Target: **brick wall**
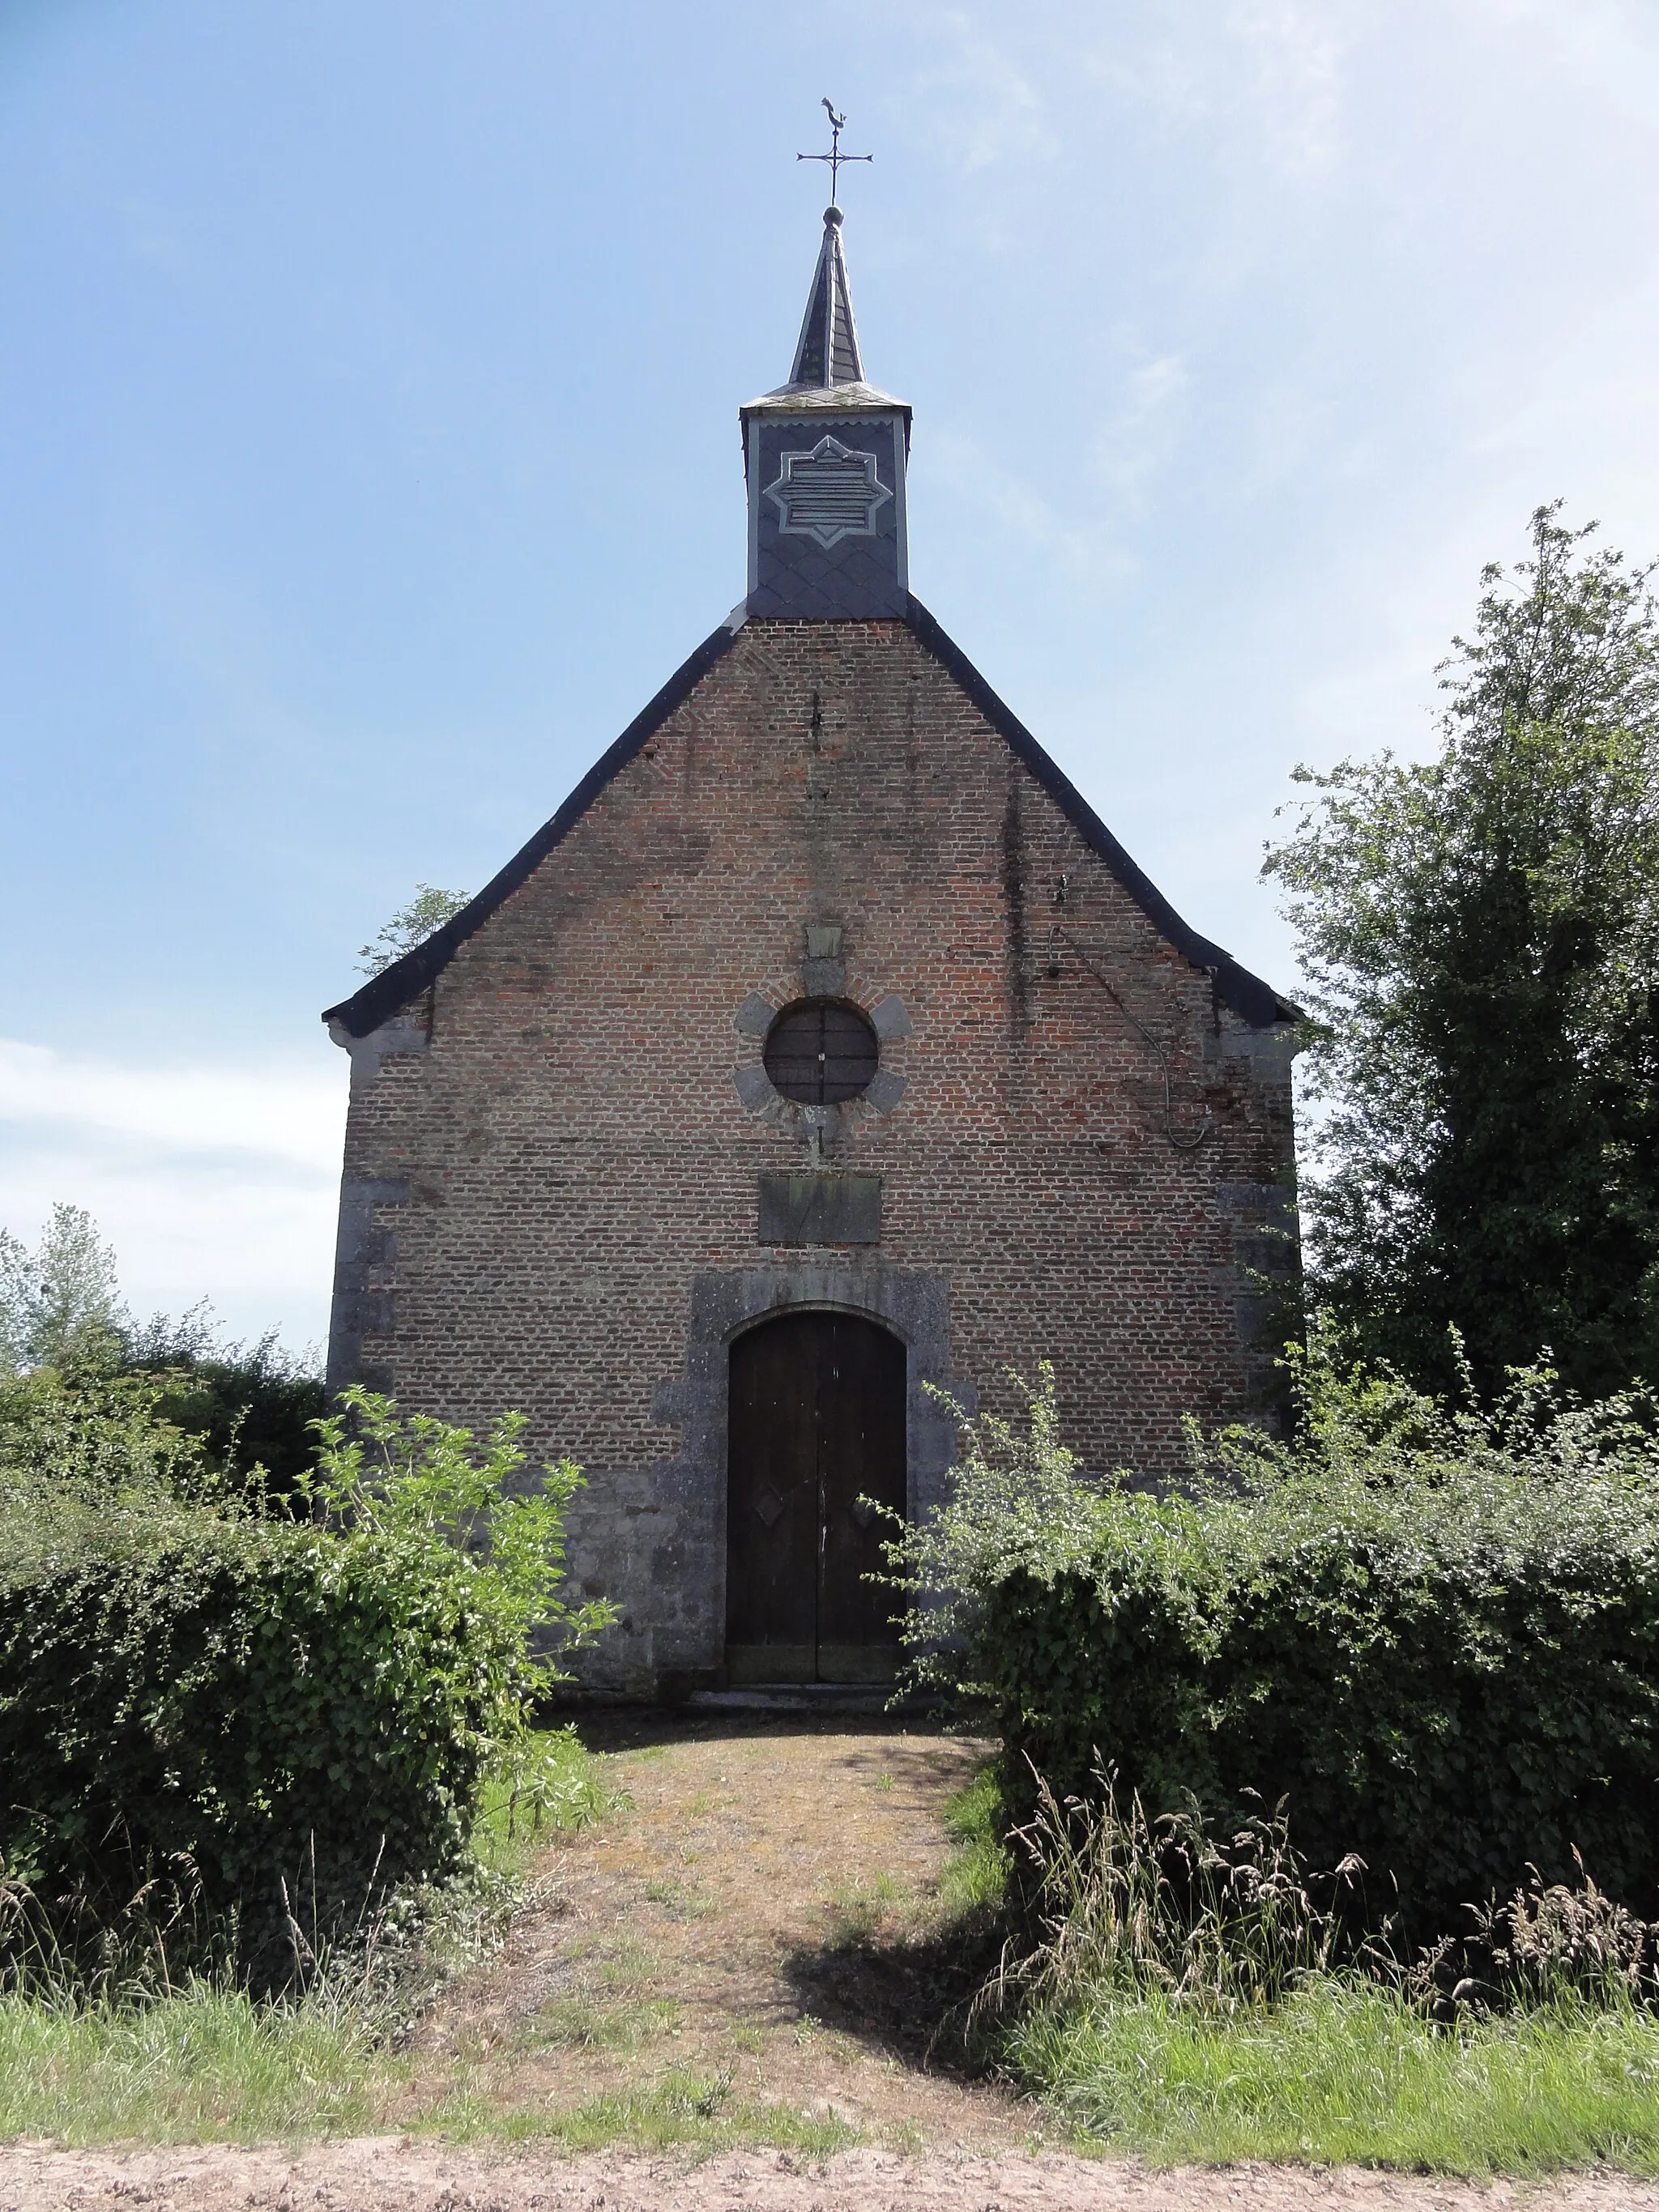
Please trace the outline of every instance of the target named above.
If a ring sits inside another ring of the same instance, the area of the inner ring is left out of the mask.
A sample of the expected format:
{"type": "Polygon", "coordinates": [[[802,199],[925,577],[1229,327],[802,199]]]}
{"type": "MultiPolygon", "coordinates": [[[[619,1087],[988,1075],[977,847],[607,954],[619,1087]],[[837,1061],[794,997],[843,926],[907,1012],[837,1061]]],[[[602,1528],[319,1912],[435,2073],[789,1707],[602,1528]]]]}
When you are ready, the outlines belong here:
{"type": "Polygon", "coordinates": [[[755,622],[422,996],[354,1065],[341,1255],[352,1311],[335,1347],[336,1380],[358,1370],[416,1409],[480,1425],[507,1407],[526,1412],[535,1456],[574,1455],[590,1475],[572,1530],[576,1579],[617,1595],[628,1618],[588,1672],[623,1686],[718,1665],[724,1612],[720,1334],[732,1314],[807,1295],[933,1318],[903,1326],[939,1375],[988,1405],[1006,1401],[1003,1369],[1054,1361],[1069,1439],[1090,1466],[1164,1474],[1180,1465],[1182,1416],[1212,1421],[1243,1408],[1263,1374],[1246,1267],[1274,1260],[1268,1224],[1291,1149],[1288,1058],[1278,1035],[1250,1029],[1217,1001],[1210,979],[1164,940],[1042,787],[906,623],[755,622]],[[829,1162],[883,1178],[880,1247],[803,1253],[757,1243],[757,1177],[805,1165],[800,1115],[780,1109],[762,1080],[755,1005],[801,996],[805,930],[840,925],[848,997],[900,1006],[884,1023],[888,1111],[858,1102],[828,1133],[829,1162]]]}

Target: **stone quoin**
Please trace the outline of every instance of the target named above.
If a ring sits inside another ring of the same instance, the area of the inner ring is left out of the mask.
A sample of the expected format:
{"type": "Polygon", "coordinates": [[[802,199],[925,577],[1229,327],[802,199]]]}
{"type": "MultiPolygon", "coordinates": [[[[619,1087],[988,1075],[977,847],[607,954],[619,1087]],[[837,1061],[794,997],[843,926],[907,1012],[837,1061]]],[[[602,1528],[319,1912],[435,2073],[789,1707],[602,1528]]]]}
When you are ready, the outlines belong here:
{"type": "Polygon", "coordinates": [[[905,502],[911,409],[864,380],[837,208],[830,209],[790,381],[741,409],[749,511],[748,591],[524,848],[453,921],[324,1017],[352,1061],[328,1379],[392,1392],[402,1408],[483,1429],[506,1408],[525,1413],[532,1462],[570,1455],[586,1472],[568,1526],[572,1585],[616,1601],[620,1621],[579,1664],[589,1688],[652,1697],[739,1681],[881,1680],[895,1663],[872,1500],[918,1516],[944,1497],[957,1440],[937,1385],[964,1407],[1018,1408],[1006,1371],[1054,1363],[1066,1438],[1088,1468],[1164,1479],[1183,1465],[1182,1425],[1259,1413],[1272,1370],[1262,1279],[1292,1270],[1291,1004],[1185,924],[909,590],[905,502]]]}

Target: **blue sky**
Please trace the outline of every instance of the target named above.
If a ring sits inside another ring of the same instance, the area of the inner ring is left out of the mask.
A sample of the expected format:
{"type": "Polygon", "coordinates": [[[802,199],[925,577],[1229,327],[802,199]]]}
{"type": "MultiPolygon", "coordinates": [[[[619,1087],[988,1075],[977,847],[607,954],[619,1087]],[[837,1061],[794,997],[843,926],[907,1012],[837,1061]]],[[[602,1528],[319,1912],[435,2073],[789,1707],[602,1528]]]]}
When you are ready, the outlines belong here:
{"type": "Polygon", "coordinates": [[[1013,7],[492,0],[0,0],[0,732],[5,799],[0,979],[0,1223],[32,1239],[54,1198],[93,1208],[141,1310],[210,1296],[234,1329],[322,1334],[346,1071],[316,1016],[354,986],[356,950],[421,881],[476,889],[520,842],[743,589],[738,402],[786,374],[820,228],[822,94],[832,94],[875,162],[846,179],[847,239],[867,370],[915,405],[912,583],[1192,922],[1288,988],[1294,956],[1256,869],[1295,762],[1431,742],[1435,665],[1472,609],[1480,563],[1521,551],[1528,509],[1554,495],[1638,557],[1659,552],[1659,9],[1638,0],[1117,0],[1013,7]]]}

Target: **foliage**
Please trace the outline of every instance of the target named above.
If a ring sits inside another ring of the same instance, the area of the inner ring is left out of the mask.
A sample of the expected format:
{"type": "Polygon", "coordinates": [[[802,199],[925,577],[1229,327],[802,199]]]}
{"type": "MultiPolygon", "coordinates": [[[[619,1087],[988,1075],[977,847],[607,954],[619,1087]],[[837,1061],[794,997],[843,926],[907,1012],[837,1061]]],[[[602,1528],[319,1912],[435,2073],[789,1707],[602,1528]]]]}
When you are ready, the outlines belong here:
{"type": "Polygon", "coordinates": [[[1659,1371],[1659,629],[1647,577],[1561,524],[1553,506],[1533,515],[1531,559],[1485,572],[1474,638],[1455,640],[1438,758],[1412,766],[1382,757],[1297,776],[1316,793],[1265,867],[1282,883],[1310,983],[1313,1022],[1304,1072],[1312,1115],[1302,1200],[1310,1294],[1364,1357],[1388,1361],[1429,1388],[1452,1384],[1446,1330],[1455,1322],[1483,1387],[1553,1346],[1572,1386],[1598,1395],[1659,1371]]]}
{"type": "Polygon", "coordinates": [[[945,1827],[951,1846],[939,1875],[938,1892],[940,1905],[951,1918],[998,1912],[1003,1905],[1008,1885],[1011,1862],[1002,1793],[995,1764],[988,1764],[946,1802],[944,1810],[945,1827]]]}
{"type": "Polygon", "coordinates": [[[1010,1948],[976,2005],[981,2042],[1066,2118],[1120,2148],[1210,2160],[1246,2156],[1377,2161],[1479,2172],[1607,2160],[1651,2168],[1659,2160],[1659,1989],[1653,1972],[1655,1930],[1615,1905],[1587,1880],[1547,1887],[1536,1875],[1502,1908],[1483,1908],[1468,1943],[1440,1942],[1410,1964],[1346,1922],[1340,1906],[1358,1862],[1320,1876],[1291,1844],[1283,1808],[1218,1833],[1193,1803],[1156,1821],[1100,1773],[1088,1796],[1062,1802],[1043,1789],[1034,1819],[1017,1837],[1035,1871],[1033,1925],[1024,1949],[1010,1948]]]}
{"type": "Polygon", "coordinates": [[[385,923],[374,940],[359,949],[359,971],[370,977],[379,975],[417,946],[469,904],[471,894],[441,889],[418,883],[414,898],[385,923]]]}
{"type": "Polygon", "coordinates": [[[125,1320],[117,1284],[115,1259],[86,1210],[58,1203],[33,1254],[8,1231],[0,1231],[0,1374],[40,1364],[59,1365],[110,1356],[125,1320]]]}
{"type": "Polygon", "coordinates": [[[390,1402],[357,1391],[331,1422],[304,1491],[317,1517],[306,1522],[263,1520],[213,1486],[202,1445],[155,1419],[141,1378],[116,1378],[102,1411],[46,1370],[17,1382],[0,1401],[0,1769],[8,1779],[0,1833],[5,1874],[50,1901],[64,1942],[94,1941],[141,1889],[153,1917],[242,1916],[244,1951],[270,1960],[301,1887],[320,1928],[361,1910],[366,1895],[463,1870],[491,1757],[522,1735],[532,1698],[557,1674],[557,1654],[604,1625],[604,1605],[568,1606],[560,1593],[562,1512],[580,1477],[568,1462],[527,1480],[514,1417],[503,1419],[483,1443],[434,1419],[400,1420],[390,1402]]]}
{"type": "Polygon", "coordinates": [[[204,1445],[206,1467],[261,1499],[290,1504],[317,1447],[313,1428],[325,1410],[323,1381],[313,1358],[285,1352],[273,1329],[252,1346],[227,1342],[216,1328],[205,1300],[175,1322],[158,1314],[143,1326],[133,1323],[120,1297],[114,1255],[86,1211],[60,1203],[33,1255],[17,1239],[0,1231],[0,1375],[48,1369],[88,1398],[94,1413],[106,1409],[114,1377],[155,1377],[157,1387],[129,1396],[204,1445]]]}
{"type": "Polygon", "coordinates": [[[1004,1782],[1016,1817],[1032,1806],[1036,1771],[1062,1797],[1086,1794],[1100,1762],[1157,1817],[1195,1798],[1225,1828],[1282,1798],[1314,1863],[1331,1866],[1354,1851],[1369,1869],[1356,1911],[1376,1921],[1394,1910],[1413,1943],[1462,1925],[1464,1901],[1510,1893],[1534,1864],[1550,1882],[1573,1877],[1573,1848],[1618,1900],[1647,1911],[1659,1868],[1659,1448],[1625,1401],[1577,1406],[1544,1373],[1517,1375],[1495,1411],[1443,1405],[1391,1377],[1336,1370],[1318,1342],[1293,1373],[1300,1420],[1291,1443],[1242,1428],[1195,1444],[1192,1493],[1158,1497],[1081,1485],[1059,1442],[1051,1376],[1032,1390],[1029,1433],[975,1422],[951,1503],[891,1547],[912,1605],[907,1632],[922,1680],[989,1698],[1006,1746],[1004,1782]]]}
{"type": "Polygon", "coordinates": [[[603,1819],[628,1802],[625,1794],[608,1784],[572,1725],[552,1729],[526,1729],[503,1745],[492,1763],[480,1810],[479,1840],[487,1843],[492,1855],[511,1863],[548,1833],[571,1833],[603,1819]]]}
{"type": "Polygon", "coordinates": [[[107,1496],[127,1492],[195,1497],[216,1492],[216,1474],[200,1442],[161,1417],[157,1410],[162,1386],[153,1376],[126,1374],[112,1365],[62,1372],[46,1366],[0,1377],[0,1510],[15,1489],[60,1487],[65,1494],[94,1504],[107,1496]]]}
{"type": "Polygon", "coordinates": [[[325,1383],[313,1358],[285,1352],[273,1329],[251,1345],[227,1342],[215,1332],[205,1306],[198,1306],[176,1322],[158,1315],[142,1328],[125,1330],[118,1364],[125,1373],[157,1377],[156,1411],[181,1431],[199,1439],[208,1460],[228,1479],[285,1505],[296,1504],[317,1449],[315,1425],[325,1413],[325,1383]]]}

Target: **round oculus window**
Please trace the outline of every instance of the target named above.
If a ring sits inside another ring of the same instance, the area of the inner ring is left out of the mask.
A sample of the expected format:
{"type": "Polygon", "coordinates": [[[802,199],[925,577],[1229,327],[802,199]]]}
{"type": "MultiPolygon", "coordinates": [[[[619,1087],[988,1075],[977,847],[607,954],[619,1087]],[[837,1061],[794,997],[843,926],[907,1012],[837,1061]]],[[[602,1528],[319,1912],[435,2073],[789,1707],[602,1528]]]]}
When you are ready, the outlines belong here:
{"type": "Polygon", "coordinates": [[[865,1093],[878,1070],[879,1047],[878,1036],[869,1020],[856,1006],[836,1000],[804,1000],[786,1007],[773,1022],[765,1042],[763,1060],[766,1073],[781,1097],[808,1105],[823,1105],[850,1100],[865,1093]]]}

